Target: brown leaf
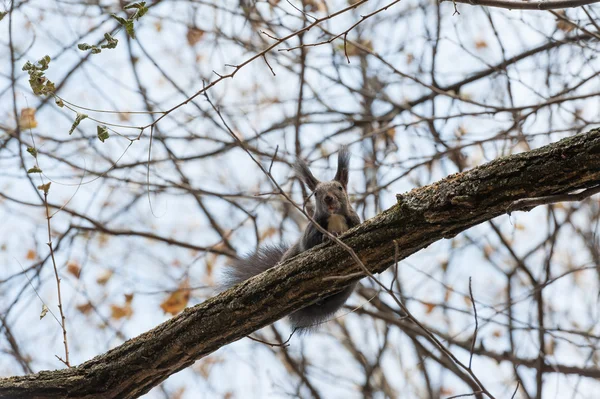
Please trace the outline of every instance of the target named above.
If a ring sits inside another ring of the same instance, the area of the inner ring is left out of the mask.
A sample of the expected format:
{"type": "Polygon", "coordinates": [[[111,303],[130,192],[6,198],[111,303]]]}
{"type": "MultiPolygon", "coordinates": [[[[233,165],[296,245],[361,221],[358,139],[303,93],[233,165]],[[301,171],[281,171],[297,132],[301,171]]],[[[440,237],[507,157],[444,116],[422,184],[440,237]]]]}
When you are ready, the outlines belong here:
{"type": "Polygon", "coordinates": [[[487,48],[488,46],[488,45],[486,41],[482,39],[475,41],[475,47],[477,50],[481,50],[487,48]]]}
{"type": "Polygon", "coordinates": [[[190,46],[193,46],[201,40],[205,33],[205,31],[195,27],[189,27],[186,36],[187,41],[190,46]]]}
{"type": "MultiPolygon", "coordinates": [[[[566,33],[568,33],[575,29],[575,28],[574,24],[559,18],[557,18],[557,22],[556,25],[558,29],[566,33]]],[[[564,18],[568,18],[566,16],[566,11],[564,10],[558,10],[560,11],[555,12],[564,18]]]]}
{"type": "Polygon", "coordinates": [[[96,282],[100,285],[106,285],[106,284],[112,276],[114,272],[112,270],[108,269],[106,269],[101,275],[97,277],[96,282]]]}
{"type": "Polygon", "coordinates": [[[26,258],[28,260],[34,260],[36,257],[36,252],[34,250],[31,249],[27,251],[26,258]]]}
{"type": "Polygon", "coordinates": [[[79,305],[76,306],[76,309],[80,312],[84,314],[86,314],[90,312],[93,308],[92,304],[89,302],[79,305]]]}
{"type": "Polygon", "coordinates": [[[428,314],[429,314],[435,309],[436,305],[431,303],[424,303],[424,305],[426,308],[425,313],[428,314]]]}
{"type": "Polygon", "coordinates": [[[185,279],[179,286],[177,290],[171,293],[170,295],[160,306],[165,313],[170,313],[171,315],[175,315],[182,311],[186,307],[190,297],[189,280],[185,279]]]}
{"type": "Polygon", "coordinates": [[[305,0],[304,2],[305,8],[307,12],[326,12],[327,10],[325,3],[321,0],[305,0]]]}
{"type": "Polygon", "coordinates": [[[28,129],[37,127],[37,122],[35,118],[35,108],[25,108],[21,110],[21,114],[19,120],[19,124],[22,129],[28,129]]]}
{"type": "Polygon", "coordinates": [[[81,269],[79,265],[76,262],[72,261],[67,264],[67,270],[69,273],[77,278],[81,277],[80,276],[81,269]]]}
{"type": "Polygon", "coordinates": [[[112,304],[110,305],[111,309],[111,318],[116,320],[120,319],[124,317],[128,319],[132,316],[133,310],[131,304],[133,298],[133,294],[125,294],[125,305],[121,306],[112,304]]]}

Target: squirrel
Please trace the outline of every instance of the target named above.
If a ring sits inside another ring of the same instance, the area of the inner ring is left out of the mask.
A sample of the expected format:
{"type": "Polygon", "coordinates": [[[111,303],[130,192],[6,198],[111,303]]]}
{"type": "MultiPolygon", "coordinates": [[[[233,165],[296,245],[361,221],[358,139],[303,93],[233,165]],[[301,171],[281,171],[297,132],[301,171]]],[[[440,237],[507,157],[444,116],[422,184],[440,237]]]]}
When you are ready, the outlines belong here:
{"type": "MultiPolygon", "coordinates": [[[[336,175],[332,181],[322,182],[316,179],[305,162],[298,160],[294,167],[296,173],[303,183],[313,192],[316,203],[312,217],[320,226],[336,237],[362,222],[350,204],[347,192],[347,188],[349,176],[349,163],[350,155],[347,147],[342,147],[338,154],[338,165],[336,175]]],[[[305,229],[301,239],[289,248],[286,244],[274,245],[268,245],[258,249],[255,253],[234,261],[226,272],[224,287],[229,288],[263,272],[323,242],[329,241],[329,237],[320,232],[311,222],[305,229]]],[[[357,283],[353,283],[339,292],[294,312],[288,316],[294,331],[307,332],[317,327],[340,309],[354,290],[357,283]]]]}

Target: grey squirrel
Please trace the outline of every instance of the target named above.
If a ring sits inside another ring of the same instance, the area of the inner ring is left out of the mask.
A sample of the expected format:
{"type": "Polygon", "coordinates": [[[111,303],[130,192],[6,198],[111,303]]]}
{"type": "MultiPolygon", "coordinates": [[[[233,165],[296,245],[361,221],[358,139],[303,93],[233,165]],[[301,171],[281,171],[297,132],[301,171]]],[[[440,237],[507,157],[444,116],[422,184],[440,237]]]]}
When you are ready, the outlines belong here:
{"type": "MultiPolygon", "coordinates": [[[[350,205],[347,193],[347,188],[349,176],[349,150],[343,146],[338,153],[338,165],[336,175],[332,181],[322,182],[316,179],[305,162],[299,159],[295,165],[295,171],[298,176],[314,194],[316,206],[312,217],[320,226],[336,236],[361,223],[359,216],[350,205]]],[[[255,253],[232,262],[226,273],[224,287],[231,287],[265,271],[288,259],[330,239],[320,231],[310,222],[299,241],[290,247],[283,245],[269,245],[258,249],[255,253]]],[[[356,282],[339,292],[288,315],[294,331],[306,332],[318,326],[340,309],[354,290],[356,282]]]]}

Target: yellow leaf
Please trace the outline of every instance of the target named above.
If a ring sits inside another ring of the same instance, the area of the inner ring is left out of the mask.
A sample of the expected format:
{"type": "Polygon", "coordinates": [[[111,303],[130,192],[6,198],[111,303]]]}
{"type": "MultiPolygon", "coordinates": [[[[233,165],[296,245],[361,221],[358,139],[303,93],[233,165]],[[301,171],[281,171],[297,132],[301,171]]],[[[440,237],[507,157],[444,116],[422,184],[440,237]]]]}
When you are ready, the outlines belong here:
{"type": "Polygon", "coordinates": [[[21,110],[21,113],[19,121],[19,126],[23,129],[28,129],[37,127],[37,122],[35,118],[35,111],[37,111],[33,108],[25,108],[21,110]]]}
{"type": "Polygon", "coordinates": [[[160,306],[165,313],[170,313],[171,315],[175,315],[182,311],[186,307],[190,297],[189,280],[185,279],[179,286],[177,290],[171,293],[170,295],[160,306]]]}

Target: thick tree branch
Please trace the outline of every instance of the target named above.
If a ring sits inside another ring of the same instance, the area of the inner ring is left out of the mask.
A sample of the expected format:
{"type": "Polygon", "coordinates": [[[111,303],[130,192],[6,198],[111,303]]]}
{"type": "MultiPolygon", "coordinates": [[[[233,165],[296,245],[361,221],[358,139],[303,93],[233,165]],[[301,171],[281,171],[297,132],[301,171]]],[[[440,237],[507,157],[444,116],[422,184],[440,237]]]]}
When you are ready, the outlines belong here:
{"type": "MultiPolygon", "coordinates": [[[[328,243],[287,261],[283,266],[271,270],[185,311],[172,319],[108,352],[74,368],[9,378],[0,380],[0,398],[135,398],[148,391],[172,374],[191,365],[195,361],[308,304],[335,292],[362,274],[345,250],[328,243]],[[325,279],[334,275],[340,278],[325,279]]],[[[347,233],[342,238],[358,255],[372,273],[382,272],[394,262],[396,242],[398,247],[397,258],[402,259],[443,238],[450,238],[471,227],[512,210],[523,199],[562,195],[600,185],[600,130],[593,130],[532,151],[501,158],[467,172],[452,175],[436,183],[398,196],[398,204],[347,233]]]]}
{"type": "Polygon", "coordinates": [[[455,3],[461,3],[480,6],[485,6],[509,9],[534,10],[548,10],[569,8],[578,7],[599,2],[596,0],[533,0],[529,1],[517,0],[440,0],[448,2],[452,1],[455,3]]]}

